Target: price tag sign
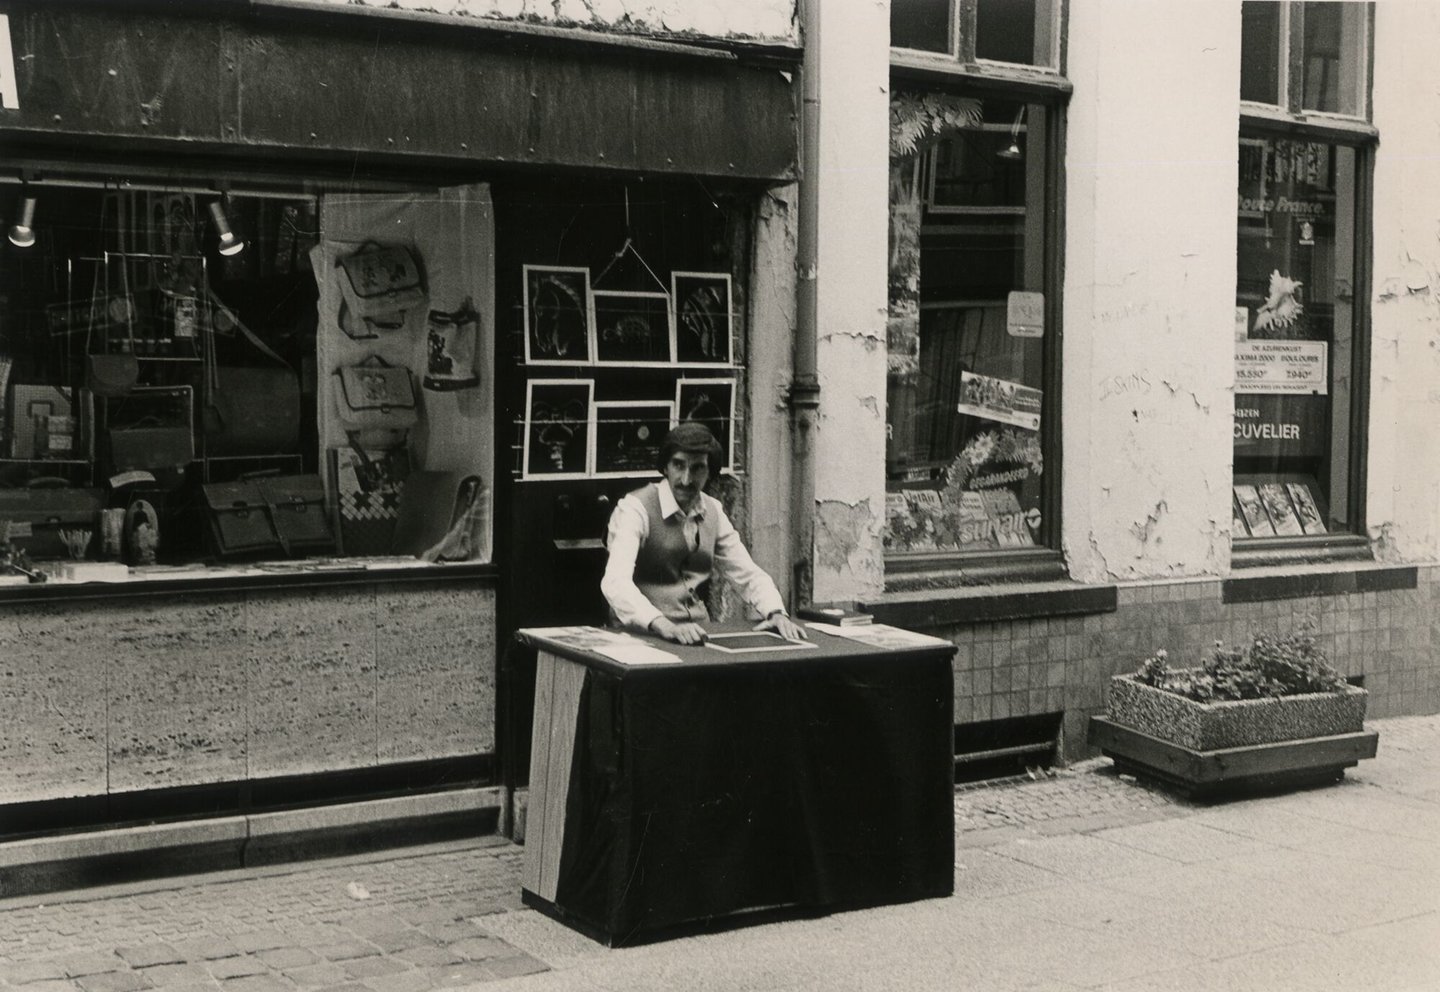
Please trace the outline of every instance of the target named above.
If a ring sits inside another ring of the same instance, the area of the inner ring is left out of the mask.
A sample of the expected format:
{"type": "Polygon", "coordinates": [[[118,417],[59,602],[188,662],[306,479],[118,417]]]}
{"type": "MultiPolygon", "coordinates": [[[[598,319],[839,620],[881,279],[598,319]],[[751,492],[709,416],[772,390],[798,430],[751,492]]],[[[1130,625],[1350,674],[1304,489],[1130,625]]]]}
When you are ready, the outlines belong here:
{"type": "Polygon", "coordinates": [[[1284,340],[1248,340],[1235,342],[1235,391],[1244,394],[1298,394],[1325,395],[1328,390],[1328,346],[1326,342],[1284,340]]]}

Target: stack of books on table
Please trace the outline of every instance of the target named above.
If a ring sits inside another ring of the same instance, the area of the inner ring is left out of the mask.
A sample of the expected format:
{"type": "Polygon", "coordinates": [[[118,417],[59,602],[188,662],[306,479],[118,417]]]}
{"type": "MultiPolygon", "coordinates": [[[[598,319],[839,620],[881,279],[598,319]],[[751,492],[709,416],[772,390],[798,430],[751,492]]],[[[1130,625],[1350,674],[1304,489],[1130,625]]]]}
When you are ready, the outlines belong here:
{"type": "Polygon", "coordinates": [[[867,625],[872,623],[872,615],[856,610],[852,605],[838,604],[812,604],[797,610],[796,617],[807,622],[831,624],[841,626],[867,625]]]}

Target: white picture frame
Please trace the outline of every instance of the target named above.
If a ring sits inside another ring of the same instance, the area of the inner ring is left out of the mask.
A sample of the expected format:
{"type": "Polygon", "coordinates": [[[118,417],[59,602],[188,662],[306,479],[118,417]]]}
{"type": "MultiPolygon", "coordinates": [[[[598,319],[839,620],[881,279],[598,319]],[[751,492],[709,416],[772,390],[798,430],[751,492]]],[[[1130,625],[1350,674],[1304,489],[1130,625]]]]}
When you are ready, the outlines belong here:
{"type": "Polygon", "coordinates": [[[590,471],[593,478],[634,478],[658,475],[659,452],[665,435],[674,423],[674,402],[647,400],[593,401],[591,414],[592,434],[590,471]]]}
{"type": "Polygon", "coordinates": [[[522,265],[523,283],[524,354],[526,365],[553,366],[593,365],[594,322],[589,269],[583,266],[522,265]]]}
{"type": "Polygon", "coordinates": [[[681,367],[733,367],[734,317],[732,282],[730,274],[719,272],[676,271],[671,273],[671,288],[676,364],[681,367]]]}
{"type": "Polygon", "coordinates": [[[521,481],[580,479],[588,477],[593,445],[593,379],[531,379],[526,384],[525,420],[522,448],[521,481]]]}
{"type": "Polygon", "coordinates": [[[673,365],[675,353],[673,307],[669,294],[661,292],[591,290],[591,310],[593,318],[593,354],[597,365],[640,367],[667,367],[673,365]]]}
{"type": "Polygon", "coordinates": [[[708,427],[720,443],[722,451],[722,474],[734,474],[736,379],[717,377],[681,377],[676,382],[674,404],[676,425],[686,420],[695,420],[708,427]]]}

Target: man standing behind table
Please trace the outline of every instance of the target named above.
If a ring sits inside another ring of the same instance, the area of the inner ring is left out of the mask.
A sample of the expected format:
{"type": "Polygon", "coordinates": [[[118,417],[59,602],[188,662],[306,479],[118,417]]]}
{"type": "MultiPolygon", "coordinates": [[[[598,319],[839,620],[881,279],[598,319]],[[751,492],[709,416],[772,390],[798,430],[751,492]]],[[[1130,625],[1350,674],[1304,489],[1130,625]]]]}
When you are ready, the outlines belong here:
{"type": "Polygon", "coordinates": [[[764,618],[754,629],[772,630],[791,640],[805,639],[807,635],[786,613],[780,594],[770,577],[755,564],[718,500],[702,492],[711,475],[719,472],[722,453],[718,442],[704,425],[688,421],[671,430],[662,441],[658,467],[664,478],[625,495],[611,515],[607,536],[608,562],[600,586],[615,618],[623,626],[650,631],[680,644],[701,644],[707,637],[703,624],[710,620],[700,589],[717,572],[764,618]]]}

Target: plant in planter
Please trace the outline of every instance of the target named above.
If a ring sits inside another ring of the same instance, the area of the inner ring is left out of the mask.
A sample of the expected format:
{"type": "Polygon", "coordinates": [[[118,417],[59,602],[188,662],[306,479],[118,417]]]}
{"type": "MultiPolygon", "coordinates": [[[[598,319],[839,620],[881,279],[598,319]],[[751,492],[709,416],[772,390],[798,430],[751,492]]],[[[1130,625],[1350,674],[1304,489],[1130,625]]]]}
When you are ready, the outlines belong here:
{"type": "Polygon", "coordinates": [[[1112,677],[1106,716],[1091,717],[1088,739],[1121,768],[1167,782],[1194,796],[1226,792],[1264,790],[1337,781],[1346,769],[1375,754],[1379,735],[1362,727],[1368,695],[1330,666],[1309,630],[1282,635],[1258,635],[1244,648],[1228,648],[1220,642],[1198,668],[1171,669],[1164,649],[1144,661],[1135,673],[1112,677]]]}

